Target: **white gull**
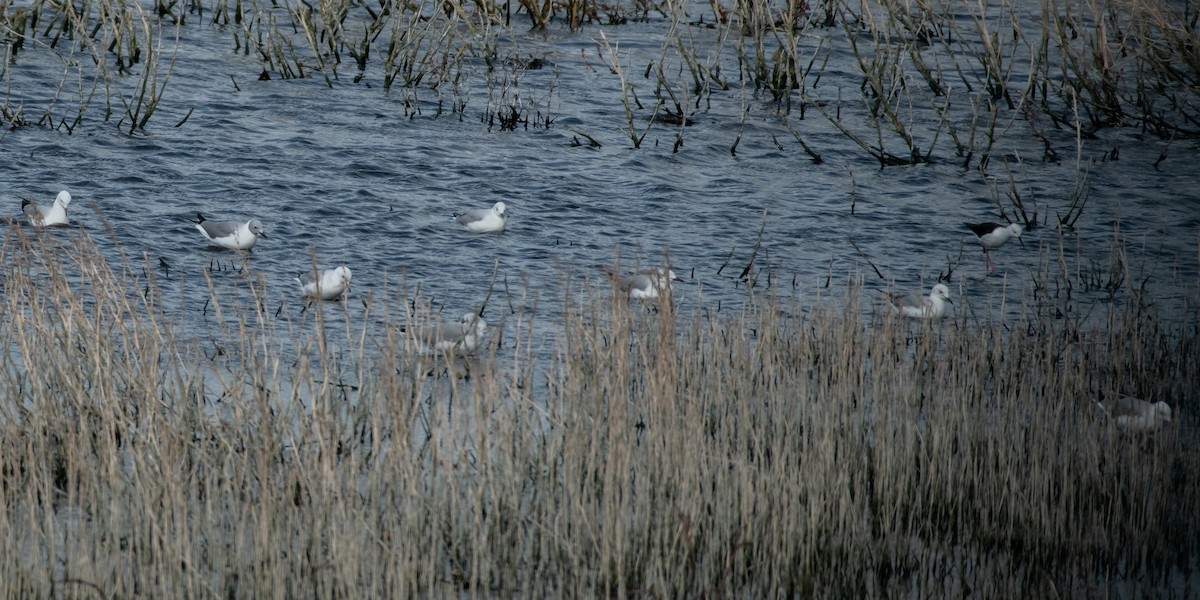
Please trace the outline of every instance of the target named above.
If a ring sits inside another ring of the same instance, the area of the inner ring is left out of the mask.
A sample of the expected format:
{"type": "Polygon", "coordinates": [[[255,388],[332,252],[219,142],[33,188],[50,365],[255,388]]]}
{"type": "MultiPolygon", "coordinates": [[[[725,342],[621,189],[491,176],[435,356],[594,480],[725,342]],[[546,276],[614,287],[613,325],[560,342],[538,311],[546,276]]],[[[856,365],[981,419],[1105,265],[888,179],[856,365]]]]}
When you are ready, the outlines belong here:
{"type": "Polygon", "coordinates": [[[262,223],[257,219],[251,219],[246,222],[226,221],[213,221],[206,219],[203,215],[198,213],[196,221],[192,221],[197,229],[209,240],[215,244],[228,249],[239,250],[250,250],[257,242],[259,237],[266,238],[266,233],[262,223]]]}
{"type": "Polygon", "coordinates": [[[485,320],[472,311],[464,314],[456,323],[442,323],[428,326],[408,331],[408,333],[417,344],[421,352],[428,353],[467,354],[473,353],[479,346],[487,332],[487,324],[485,320]]]}
{"type": "Polygon", "coordinates": [[[59,192],[54,202],[49,206],[41,206],[34,200],[28,199],[22,200],[22,211],[27,217],[32,225],[38,226],[69,225],[68,207],[72,199],[71,195],[68,191],[64,190],[59,192]]]}
{"type": "Polygon", "coordinates": [[[313,272],[303,273],[295,279],[301,284],[302,293],[305,297],[323,300],[332,300],[343,296],[350,289],[352,274],[351,270],[345,266],[339,266],[332,269],[319,270],[315,276],[313,272]]]}
{"type": "Polygon", "coordinates": [[[469,231],[479,233],[486,233],[499,232],[505,229],[508,217],[505,202],[497,202],[491,209],[475,209],[460,213],[456,213],[454,216],[459,224],[469,231]]]}
{"type": "Polygon", "coordinates": [[[916,297],[900,294],[884,293],[893,314],[899,314],[905,317],[939,319],[945,314],[946,304],[951,302],[949,294],[949,289],[946,285],[938,283],[933,287],[928,297],[916,297]]]}

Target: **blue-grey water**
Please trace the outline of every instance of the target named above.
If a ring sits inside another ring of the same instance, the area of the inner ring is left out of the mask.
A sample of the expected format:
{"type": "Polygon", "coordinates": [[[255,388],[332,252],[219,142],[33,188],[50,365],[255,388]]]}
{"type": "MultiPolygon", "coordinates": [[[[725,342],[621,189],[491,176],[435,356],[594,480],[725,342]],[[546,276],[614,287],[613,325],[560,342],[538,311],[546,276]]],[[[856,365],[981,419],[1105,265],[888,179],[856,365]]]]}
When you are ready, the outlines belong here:
{"type": "MultiPolygon", "coordinates": [[[[1171,318],[1186,319],[1181,308],[1198,283],[1200,150],[1194,139],[1162,140],[1135,128],[1103,130],[1077,147],[1074,130],[1047,131],[1061,160],[1049,161],[1019,112],[1001,108],[1001,131],[986,169],[970,166],[924,112],[912,127],[932,150],[930,163],[883,168],[814,109],[786,112],[769,95],[747,86],[701,94],[678,84],[678,93],[690,99],[690,127],[650,121],[648,108],[637,113],[633,127],[646,138],[633,149],[618,79],[606,66],[598,42],[603,31],[644,103],[650,105],[654,81],[643,77],[669,21],[659,16],[642,23],[541,33],[515,26],[494,38],[502,60],[494,73],[475,55],[464,61],[465,85],[384,89],[380,69],[369,67],[357,83],[348,57],[330,86],[323,77],[259,80],[263,62],[233,50],[234,30],[195,17],[181,28],[177,52],[172,28],[164,27],[164,64],[176,52],[161,104],[143,130],[119,119],[123,101],[132,102],[133,75],[109,92],[113,116],[104,121],[103,86],[87,104],[81,98],[96,84],[86,55],[30,44],[5,68],[6,103],[33,123],[0,133],[0,188],[15,220],[23,197],[49,203],[60,188],[73,192],[72,226],[49,233],[62,241],[86,232],[115,260],[119,249],[136,266],[166,264],[157,277],[177,332],[204,337],[210,324],[206,271],[218,295],[233,298],[257,277],[266,284],[265,304],[298,313],[303,308],[293,276],[312,267],[345,264],[355,272],[351,316],[364,311],[363,299],[402,303],[414,290],[451,318],[482,303],[494,272],[526,298],[539,298],[543,317],[552,322],[565,278],[602,280],[601,265],[670,262],[685,280],[675,293],[684,306],[736,307],[746,300],[746,281],[738,279],[753,256],[750,278],[807,294],[861,277],[869,288],[926,291],[939,276],[949,278],[959,314],[982,320],[1012,320],[1050,258],[1061,254],[1073,274],[1109,268],[1115,239],[1127,247],[1129,271],[1171,318]],[[998,203],[1013,217],[1009,177],[1042,226],[993,253],[999,275],[984,278],[983,254],[963,221],[1003,221],[998,203]],[[212,219],[261,219],[269,232],[243,263],[233,252],[213,250],[186,219],[199,212],[212,219]],[[499,236],[461,232],[450,215],[503,200],[511,210],[510,228],[499,236]],[[504,132],[489,117],[518,96],[529,122],[504,132]],[[1053,224],[1068,213],[1079,181],[1085,203],[1073,229],[1060,231],[1053,224]],[[793,130],[823,159],[816,165],[796,141],[793,130]],[[1007,294],[1009,314],[1000,314],[1000,294],[1007,294]],[[521,68],[532,56],[542,68],[521,68]],[[592,147],[580,132],[603,144],[592,147]]],[[[861,82],[845,54],[832,53],[818,85],[807,91],[870,140],[875,137],[856,97],[861,82]]],[[[1075,303],[1122,302],[1133,281],[1113,298],[1104,290],[1077,290],[1075,303]]],[[[694,45],[716,44],[713,31],[696,25],[686,34],[694,45]]],[[[842,28],[817,29],[804,38],[817,49],[817,37],[845,38],[842,28]]],[[[495,322],[507,305],[494,292],[486,316],[495,322]]],[[[905,153],[893,134],[883,144],[896,155],[905,153]]]]}
{"type": "MultiPolygon", "coordinates": [[[[946,122],[926,107],[904,112],[929,163],[884,167],[830,121],[838,117],[854,134],[901,157],[907,151],[893,131],[878,134],[863,107],[861,75],[845,48],[845,29],[812,27],[801,39],[803,55],[823,57],[822,71],[786,104],[734,76],[733,54],[713,29],[693,24],[679,35],[704,61],[719,56],[730,89],[695,90],[677,55],[660,50],[669,19],[659,15],[625,25],[527,31],[523,24],[484,32],[461,63],[459,83],[385,89],[377,60],[358,78],[352,61],[302,79],[285,79],[254,55],[233,51],[239,29],[194,16],[178,30],[162,25],[162,101],[143,129],[120,116],[150,64],[139,63],[128,76],[100,80],[89,54],[35,37],[4,66],[5,108],[25,121],[0,132],[0,185],[12,216],[19,224],[21,198],[50,202],[60,188],[72,191],[71,226],[46,232],[57,244],[90,235],[111,261],[154,271],[164,312],[184,340],[220,337],[214,302],[236,316],[259,295],[269,316],[306,317],[295,276],[312,268],[347,265],[355,272],[351,301],[327,307],[352,322],[402,319],[405,304],[419,299],[448,321],[488,300],[485,315],[493,325],[534,306],[540,332],[551,336],[564,296],[588,282],[604,282],[602,266],[670,263],[683,278],[673,294],[687,316],[698,307],[732,311],[746,302],[749,280],[804,300],[820,295],[835,303],[849,281],[862,280],[864,294],[888,288],[924,293],[941,277],[954,291],[953,317],[1014,325],[1037,314],[1102,315],[1131,301],[1151,304],[1167,322],[1196,319],[1187,309],[1200,281],[1199,146],[1194,138],[1162,139],[1136,127],[1099,129],[1086,137],[998,101],[995,142],[986,165],[955,150],[948,127],[965,140],[981,93],[952,85],[946,122]],[[1019,219],[1011,200],[1014,190],[1039,226],[992,253],[999,273],[985,278],[982,251],[962,222],[1019,219]],[[269,234],[246,257],[210,246],[187,220],[198,213],[219,220],[261,219],[269,234]],[[510,206],[509,228],[501,235],[462,232],[450,215],[501,201],[510,206]],[[690,126],[652,119],[656,83],[645,67],[658,62],[689,115],[690,126]],[[631,126],[642,142],[634,148],[614,59],[638,97],[631,126]],[[1126,277],[1115,293],[1102,287],[1113,265],[1114,247],[1124,248],[1126,277]],[[1036,294],[1038,281],[1066,275],[1071,294],[1036,294]],[[525,120],[503,131],[494,116],[515,105],[525,120]],[[494,45],[498,59],[483,60],[483,42],[494,45]],[[1055,227],[1061,217],[1071,217],[1072,228],[1055,227]],[[1049,161],[1041,135],[1058,158],[1049,161]],[[822,159],[815,162],[798,138],[822,159]]],[[[914,91],[908,101],[948,102],[914,91]]],[[[313,63],[311,49],[300,45],[300,62],[313,63]]]]}

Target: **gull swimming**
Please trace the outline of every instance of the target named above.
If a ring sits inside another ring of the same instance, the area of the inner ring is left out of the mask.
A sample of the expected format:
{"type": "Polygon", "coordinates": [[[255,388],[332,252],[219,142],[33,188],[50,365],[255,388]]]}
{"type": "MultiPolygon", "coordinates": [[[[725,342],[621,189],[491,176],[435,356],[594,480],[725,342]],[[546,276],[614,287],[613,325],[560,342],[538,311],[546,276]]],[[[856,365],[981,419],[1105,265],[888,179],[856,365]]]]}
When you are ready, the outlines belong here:
{"type": "Polygon", "coordinates": [[[620,275],[611,268],[607,267],[605,269],[619,289],[628,293],[630,299],[641,300],[656,299],[664,292],[670,288],[671,281],[677,281],[680,279],[673,270],[665,267],[651,267],[640,269],[632,275],[620,275]]]}
{"type": "Polygon", "coordinates": [[[487,332],[488,325],[482,317],[473,312],[467,312],[455,323],[445,323],[428,326],[410,331],[411,336],[423,353],[468,354],[473,353],[479,346],[487,332]]]}
{"type": "Polygon", "coordinates": [[[952,303],[949,294],[949,289],[946,285],[938,283],[933,287],[928,297],[913,297],[900,294],[884,293],[889,303],[892,313],[914,318],[926,318],[935,319],[940,318],[944,315],[947,303],[952,303]]]}
{"type": "Polygon", "coordinates": [[[72,199],[71,195],[68,191],[64,190],[59,192],[54,202],[49,206],[40,206],[35,200],[27,199],[22,200],[21,208],[23,213],[27,216],[31,224],[38,227],[69,224],[68,207],[72,199]]]}
{"type": "Polygon", "coordinates": [[[501,232],[505,229],[507,222],[507,208],[504,202],[498,202],[489,209],[475,209],[460,213],[456,212],[454,216],[459,224],[469,231],[479,233],[501,232]]]}
{"type": "Polygon", "coordinates": [[[998,247],[1015,237],[1019,242],[1023,231],[1021,225],[1014,223],[1003,225],[993,222],[977,223],[964,223],[978,238],[983,248],[987,273],[992,274],[996,272],[990,258],[990,250],[998,247]]]}
{"type": "Polygon", "coordinates": [[[305,272],[294,279],[301,284],[303,296],[310,298],[324,300],[332,300],[340,298],[350,290],[352,274],[350,269],[344,265],[332,269],[318,270],[316,275],[312,272],[305,272]]]}
{"type": "Polygon", "coordinates": [[[200,232],[208,239],[217,245],[228,249],[239,250],[250,250],[256,243],[259,236],[266,238],[266,232],[261,222],[257,219],[251,219],[244,223],[229,221],[215,222],[206,219],[202,214],[198,213],[196,221],[192,221],[200,232]]]}
{"type": "Polygon", "coordinates": [[[1097,403],[1101,412],[1113,420],[1119,430],[1129,432],[1153,432],[1172,420],[1172,409],[1165,401],[1151,402],[1128,396],[1120,396],[1112,406],[1111,410],[1098,402],[1097,403]]]}

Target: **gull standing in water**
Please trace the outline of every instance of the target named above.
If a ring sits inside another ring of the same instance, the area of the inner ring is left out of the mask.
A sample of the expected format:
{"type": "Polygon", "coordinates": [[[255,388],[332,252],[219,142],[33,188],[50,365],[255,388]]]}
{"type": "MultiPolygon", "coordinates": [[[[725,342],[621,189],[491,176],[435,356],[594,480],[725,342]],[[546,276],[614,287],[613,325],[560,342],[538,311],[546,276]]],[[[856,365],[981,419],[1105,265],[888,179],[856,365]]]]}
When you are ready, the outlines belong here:
{"type": "Polygon", "coordinates": [[[265,230],[261,222],[257,219],[251,219],[244,223],[229,221],[216,222],[206,219],[203,215],[198,213],[196,221],[192,221],[196,227],[208,240],[221,247],[234,250],[249,250],[257,243],[258,237],[267,238],[265,230]]]}
{"type": "Polygon", "coordinates": [[[318,270],[316,274],[308,272],[296,277],[296,281],[300,283],[304,297],[323,300],[331,300],[338,299],[349,292],[352,275],[351,270],[345,266],[339,266],[333,269],[318,270]]]}
{"type": "Polygon", "coordinates": [[[487,323],[482,317],[473,312],[464,314],[456,323],[445,323],[428,326],[408,332],[423,353],[468,354],[472,353],[478,348],[487,332],[487,323]]]}
{"type": "Polygon", "coordinates": [[[503,231],[506,227],[508,217],[506,204],[498,201],[491,209],[475,209],[460,213],[455,213],[454,217],[460,225],[469,231],[477,233],[490,233],[503,231]]]}
{"type": "Polygon", "coordinates": [[[990,260],[990,250],[998,247],[1015,237],[1019,242],[1023,231],[1021,225],[1014,223],[1006,225],[990,222],[976,224],[964,223],[978,238],[983,248],[987,273],[992,274],[996,272],[990,260]]]}
{"type": "Polygon", "coordinates": [[[928,297],[914,297],[901,294],[884,293],[893,314],[899,314],[907,317],[916,318],[937,319],[943,317],[947,303],[952,303],[949,294],[949,289],[946,285],[938,283],[933,287],[928,297]]]}
{"type": "Polygon", "coordinates": [[[68,191],[64,190],[59,192],[54,202],[49,206],[40,206],[35,200],[27,199],[22,200],[21,210],[27,217],[32,225],[40,227],[69,224],[68,207],[72,199],[71,195],[68,191]]]}

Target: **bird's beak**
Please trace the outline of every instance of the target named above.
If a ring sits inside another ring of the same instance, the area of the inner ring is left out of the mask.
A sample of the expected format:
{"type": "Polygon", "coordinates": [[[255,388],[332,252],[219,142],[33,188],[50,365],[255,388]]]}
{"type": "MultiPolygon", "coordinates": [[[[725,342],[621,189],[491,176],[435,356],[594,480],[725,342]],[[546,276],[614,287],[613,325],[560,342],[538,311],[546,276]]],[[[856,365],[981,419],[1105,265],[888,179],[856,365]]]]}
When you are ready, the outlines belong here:
{"type": "Polygon", "coordinates": [[[267,235],[265,231],[263,233],[262,231],[259,235],[265,239],[267,238],[267,235]]]}

